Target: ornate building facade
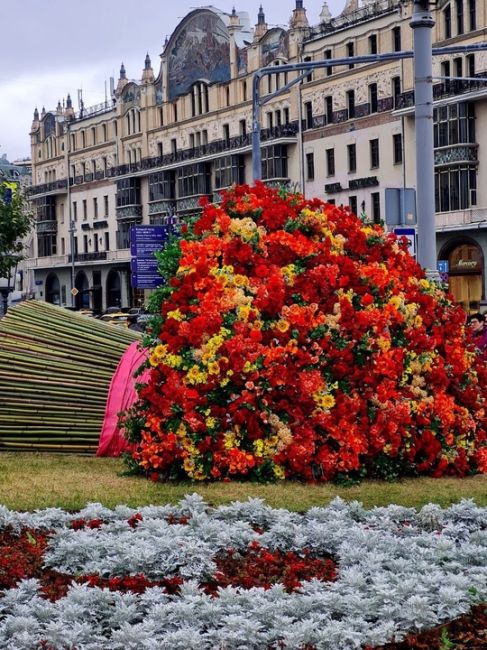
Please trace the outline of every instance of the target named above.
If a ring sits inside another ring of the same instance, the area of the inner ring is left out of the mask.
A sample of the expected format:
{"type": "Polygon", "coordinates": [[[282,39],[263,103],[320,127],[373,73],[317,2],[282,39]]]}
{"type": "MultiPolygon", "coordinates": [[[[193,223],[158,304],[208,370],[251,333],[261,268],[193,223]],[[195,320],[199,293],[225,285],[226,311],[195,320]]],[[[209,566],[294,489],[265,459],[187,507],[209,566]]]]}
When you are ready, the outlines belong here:
{"type": "MultiPolygon", "coordinates": [[[[39,298],[63,305],[72,305],[71,288],[77,288],[76,306],[102,310],[110,306],[132,306],[144,297],[131,286],[129,233],[131,225],[164,223],[168,217],[194,215],[202,195],[218,201],[220,191],[234,183],[251,182],[252,74],[262,66],[274,66],[277,72],[262,79],[261,94],[270,98],[261,110],[262,140],[262,179],[271,184],[285,183],[313,196],[348,206],[376,221],[386,217],[386,190],[415,187],[415,159],[413,65],[410,59],[324,67],[311,71],[300,83],[274,95],[298,74],[279,72],[280,64],[336,59],[412,49],[411,3],[406,0],[382,0],[361,3],[350,0],[341,15],[332,18],[325,2],[318,26],[309,25],[303,0],[296,0],[288,28],[268,28],[262,7],[252,28],[246,11],[227,14],[209,6],[189,12],[165,43],[157,71],[147,55],[140,80],[129,80],[123,64],[110,101],[96,107],[74,111],[70,97],[53,111],[35,111],[31,132],[33,185],[31,193],[37,216],[36,249],[29,263],[39,298]]],[[[487,120],[486,53],[479,52],[434,58],[436,207],[438,260],[449,263],[450,285],[457,300],[470,310],[485,302],[485,254],[487,247],[487,187],[479,181],[487,165],[482,123],[487,120]]],[[[433,11],[435,46],[485,41],[486,15],[485,0],[439,0],[433,11]]]]}

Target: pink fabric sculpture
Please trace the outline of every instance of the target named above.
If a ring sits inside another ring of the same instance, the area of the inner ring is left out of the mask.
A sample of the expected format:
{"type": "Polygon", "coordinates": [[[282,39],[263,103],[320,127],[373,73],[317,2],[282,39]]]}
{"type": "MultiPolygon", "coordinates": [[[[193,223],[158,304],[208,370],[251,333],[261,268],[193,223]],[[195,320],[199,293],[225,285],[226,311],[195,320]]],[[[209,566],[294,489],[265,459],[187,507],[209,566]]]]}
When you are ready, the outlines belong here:
{"type": "Polygon", "coordinates": [[[119,413],[129,408],[137,399],[135,384],[147,381],[150,370],[148,369],[135,378],[134,374],[147,358],[148,350],[139,347],[139,341],[134,341],[127,349],[123,355],[111,380],[97,452],[96,456],[119,456],[122,452],[130,450],[132,446],[124,437],[118,425],[119,413]]]}

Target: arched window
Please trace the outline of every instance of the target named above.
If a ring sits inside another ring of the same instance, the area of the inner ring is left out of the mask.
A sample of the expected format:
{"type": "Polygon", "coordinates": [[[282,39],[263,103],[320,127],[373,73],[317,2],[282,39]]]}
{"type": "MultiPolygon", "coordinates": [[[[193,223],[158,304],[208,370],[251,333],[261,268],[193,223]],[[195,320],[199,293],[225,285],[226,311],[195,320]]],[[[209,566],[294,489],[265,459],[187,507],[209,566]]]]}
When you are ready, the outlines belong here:
{"type": "Polygon", "coordinates": [[[59,305],[60,303],[60,286],[59,279],[57,275],[52,273],[47,276],[46,280],[45,291],[46,296],[46,301],[52,304],[59,305]]]}
{"type": "Polygon", "coordinates": [[[118,271],[111,270],[107,277],[106,285],[107,307],[121,307],[121,284],[120,275],[118,271]]]}
{"type": "Polygon", "coordinates": [[[75,280],[75,286],[78,290],[78,294],[76,295],[75,302],[76,308],[79,309],[90,308],[89,290],[89,284],[88,279],[84,271],[81,271],[77,273],[75,280]]]}

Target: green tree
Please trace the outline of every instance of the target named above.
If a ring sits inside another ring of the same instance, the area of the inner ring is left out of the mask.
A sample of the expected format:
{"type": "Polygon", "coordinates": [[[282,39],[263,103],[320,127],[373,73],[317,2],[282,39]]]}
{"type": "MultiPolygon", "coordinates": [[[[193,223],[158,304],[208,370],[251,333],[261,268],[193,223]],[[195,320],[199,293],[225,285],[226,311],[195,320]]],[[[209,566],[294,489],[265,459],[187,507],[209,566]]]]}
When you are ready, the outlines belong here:
{"type": "Polygon", "coordinates": [[[19,187],[13,187],[9,184],[4,183],[0,185],[0,278],[8,278],[11,272],[24,257],[24,244],[23,239],[31,230],[33,223],[33,216],[27,208],[26,200],[19,187]]]}

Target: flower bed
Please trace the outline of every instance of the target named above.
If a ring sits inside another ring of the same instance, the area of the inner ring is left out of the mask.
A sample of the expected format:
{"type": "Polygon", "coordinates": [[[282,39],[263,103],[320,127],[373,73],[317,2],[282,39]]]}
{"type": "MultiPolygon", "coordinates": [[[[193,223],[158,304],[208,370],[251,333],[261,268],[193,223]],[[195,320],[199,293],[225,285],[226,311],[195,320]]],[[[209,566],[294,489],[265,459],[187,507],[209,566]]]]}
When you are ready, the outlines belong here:
{"type": "Polygon", "coordinates": [[[338,498],[327,508],[313,508],[301,515],[271,508],[256,499],[217,508],[209,507],[195,494],[176,506],[146,507],[136,511],[121,505],[113,511],[94,503],[75,515],[56,509],[20,514],[0,507],[1,552],[0,647],[20,649],[130,649],[151,648],[190,649],[276,648],[349,650],[401,641],[409,632],[418,633],[468,612],[471,607],[487,601],[487,511],[466,500],[445,510],[430,504],[420,511],[396,506],[365,511],[359,503],[347,504],[338,498]]]}
{"type": "Polygon", "coordinates": [[[403,243],[377,225],[363,224],[352,212],[316,200],[304,201],[300,195],[284,194],[259,184],[254,189],[243,185],[224,194],[221,206],[206,204],[201,217],[159,255],[160,269],[168,284],[159,289],[149,361],[152,369],[146,386],[140,388],[140,400],[124,419],[129,439],[137,445],[131,462],[155,478],[227,479],[244,477],[266,481],[289,477],[313,481],[373,476],[392,478],[405,474],[460,475],[487,470],[486,423],[487,368],[479,361],[464,329],[465,315],[440,286],[427,280],[403,243]]]}

